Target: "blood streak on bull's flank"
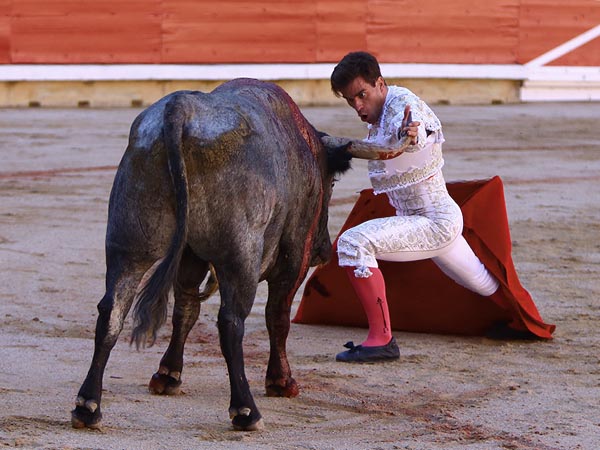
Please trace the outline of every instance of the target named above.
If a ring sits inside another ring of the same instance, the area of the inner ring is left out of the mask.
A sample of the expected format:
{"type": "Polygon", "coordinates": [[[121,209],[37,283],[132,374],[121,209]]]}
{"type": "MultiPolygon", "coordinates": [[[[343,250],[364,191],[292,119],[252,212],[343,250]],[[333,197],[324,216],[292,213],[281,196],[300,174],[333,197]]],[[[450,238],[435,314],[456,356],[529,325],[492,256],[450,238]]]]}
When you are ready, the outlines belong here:
{"type": "MultiPolygon", "coordinates": [[[[314,132],[307,121],[301,113],[297,105],[285,91],[280,87],[274,84],[263,85],[270,93],[275,102],[282,102],[288,107],[294,122],[315,159],[317,157],[321,143],[314,140],[314,132]]],[[[286,300],[287,304],[291,304],[294,295],[305,277],[309,265],[310,255],[316,228],[323,208],[323,189],[322,184],[320,182],[318,196],[317,209],[309,230],[304,244],[302,262],[294,288],[290,292],[286,300]]],[[[265,113],[272,114],[273,110],[272,106],[269,101],[272,98],[255,97],[255,100],[263,105],[265,113]]],[[[241,84],[253,85],[256,81],[255,80],[246,79],[237,81],[241,84]]],[[[272,119],[277,120],[277,116],[272,119]]]]}
{"type": "MultiPolygon", "coordinates": [[[[289,294],[292,298],[286,298],[289,305],[293,300],[293,296],[302,282],[308,268],[310,256],[310,252],[312,247],[315,232],[323,206],[323,187],[321,182],[319,185],[319,197],[317,205],[317,210],[312,220],[312,223],[305,242],[303,253],[302,264],[298,279],[296,281],[294,288],[289,294]]],[[[294,120],[313,156],[317,157],[319,142],[314,142],[314,132],[310,132],[308,123],[293,100],[282,90],[284,97],[288,104],[294,120]]]]}

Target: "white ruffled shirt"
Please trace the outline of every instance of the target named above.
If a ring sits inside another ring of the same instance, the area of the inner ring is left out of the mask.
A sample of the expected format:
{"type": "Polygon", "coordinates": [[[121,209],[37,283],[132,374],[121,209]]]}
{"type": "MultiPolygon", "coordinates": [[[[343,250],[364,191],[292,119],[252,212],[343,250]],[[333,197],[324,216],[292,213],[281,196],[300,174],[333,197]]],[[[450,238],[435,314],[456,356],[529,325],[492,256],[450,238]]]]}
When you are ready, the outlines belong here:
{"type": "Polygon", "coordinates": [[[425,102],[408,89],[396,86],[389,86],[379,123],[368,125],[369,133],[365,141],[388,146],[398,146],[398,132],[402,125],[405,106],[410,104],[413,121],[419,121],[417,144],[407,148],[404,153],[395,158],[387,160],[369,160],[368,167],[370,180],[376,194],[392,191],[396,189],[413,185],[428,178],[438,172],[444,164],[441,145],[444,141],[441,122],[425,102]]]}

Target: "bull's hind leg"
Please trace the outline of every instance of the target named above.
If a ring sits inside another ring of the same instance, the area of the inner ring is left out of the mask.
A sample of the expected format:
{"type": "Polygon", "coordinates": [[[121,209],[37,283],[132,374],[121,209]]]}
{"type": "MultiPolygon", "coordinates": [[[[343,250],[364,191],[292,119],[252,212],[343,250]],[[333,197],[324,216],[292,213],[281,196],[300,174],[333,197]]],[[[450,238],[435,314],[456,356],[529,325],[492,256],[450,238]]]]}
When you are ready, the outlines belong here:
{"type": "Polygon", "coordinates": [[[286,352],[286,343],[290,328],[290,315],[292,302],[297,289],[296,279],[288,279],[295,271],[291,270],[276,280],[269,280],[269,294],[266,309],[266,321],[270,342],[270,353],[265,382],[266,396],[295,397],[299,392],[298,386],[292,375],[286,352]]]}
{"type": "Polygon", "coordinates": [[[230,261],[226,268],[216,267],[221,297],[221,305],[218,316],[218,326],[221,349],[227,364],[231,391],[231,397],[229,411],[233,426],[235,430],[252,431],[257,430],[263,427],[261,415],[255,403],[245,374],[243,352],[244,323],[252,307],[258,283],[258,268],[256,262],[260,259],[256,258],[253,262],[236,262],[230,261]]]}
{"type": "Polygon", "coordinates": [[[199,293],[199,287],[207,273],[209,267],[208,263],[196,257],[188,247],[184,252],[180,264],[174,290],[175,303],[172,321],[173,327],[171,339],[168,347],[160,362],[159,369],[152,377],[149,384],[149,390],[152,394],[175,395],[180,393],[184,346],[189,333],[198,318],[201,306],[201,301],[199,293]]]}
{"type": "Polygon", "coordinates": [[[131,306],[138,284],[149,264],[130,264],[125,261],[109,261],[107,272],[107,289],[104,296],[97,306],[99,313],[96,324],[94,353],[89,371],[78,393],[75,408],[72,412],[72,426],[76,428],[88,427],[93,428],[99,428],[102,416],[101,407],[103,376],[108,359],[122,329],[124,320],[131,306]]]}

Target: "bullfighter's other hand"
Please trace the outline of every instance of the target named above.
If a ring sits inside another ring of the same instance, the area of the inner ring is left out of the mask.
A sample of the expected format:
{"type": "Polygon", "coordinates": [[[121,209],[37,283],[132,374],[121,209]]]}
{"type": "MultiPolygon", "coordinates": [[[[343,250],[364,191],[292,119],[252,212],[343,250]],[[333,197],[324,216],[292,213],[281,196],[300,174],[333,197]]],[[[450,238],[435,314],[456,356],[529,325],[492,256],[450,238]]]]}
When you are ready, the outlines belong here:
{"type": "Polygon", "coordinates": [[[402,126],[399,135],[400,139],[406,136],[410,136],[410,142],[413,146],[418,143],[418,129],[420,122],[412,120],[412,116],[411,109],[410,105],[406,105],[402,122],[402,126]]]}

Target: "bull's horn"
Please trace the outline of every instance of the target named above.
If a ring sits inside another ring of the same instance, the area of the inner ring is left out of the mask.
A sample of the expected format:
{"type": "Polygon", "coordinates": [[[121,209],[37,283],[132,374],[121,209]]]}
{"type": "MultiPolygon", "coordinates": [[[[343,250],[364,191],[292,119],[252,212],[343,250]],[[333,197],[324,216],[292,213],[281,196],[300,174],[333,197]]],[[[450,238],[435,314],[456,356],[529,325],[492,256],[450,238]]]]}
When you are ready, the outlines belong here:
{"type": "Polygon", "coordinates": [[[411,145],[409,136],[403,137],[395,147],[380,145],[359,140],[325,135],[321,137],[322,143],[329,147],[338,147],[350,144],[346,149],[354,158],[373,160],[381,160],[390,159],[398,156],[404,152],[407,147],[411,145]]]}

